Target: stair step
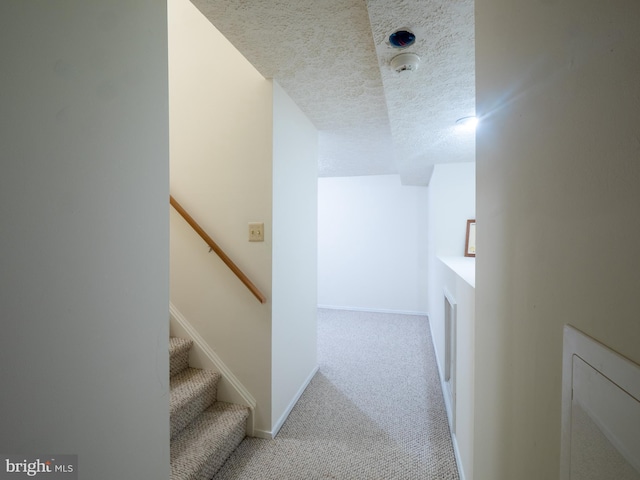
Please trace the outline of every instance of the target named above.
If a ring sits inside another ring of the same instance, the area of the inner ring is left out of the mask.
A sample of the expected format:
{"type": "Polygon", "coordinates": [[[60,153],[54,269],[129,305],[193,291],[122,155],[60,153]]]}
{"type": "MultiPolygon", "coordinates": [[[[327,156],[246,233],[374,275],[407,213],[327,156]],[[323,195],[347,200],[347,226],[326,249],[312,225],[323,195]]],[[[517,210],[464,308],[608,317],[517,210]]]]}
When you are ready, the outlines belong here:
{"type": "Polygon", "coordinates": [[[220,402],[216,402],[200,415],[171,441],[171,480],[210,480],[244,438],[246,430],[246,421],[250,412],[246,407],[220,402]]]}
{"type": "Polygon", "coordinates": [[[193,341],[176,337],[171,337],[169,342],[170,360],[170,375],[171,377],[179,373],[187,368],[189,364],[189,352],[193,344],[193,341]]]}
{"type": "Polygon", "coordinates": [[[217,384],[221,376],[218,372],[192,368],[188,368],[171,377],[170,382],[170,426],[171,438],[178,434],[181,430],[215,402],[217,391],[217,384]]]}

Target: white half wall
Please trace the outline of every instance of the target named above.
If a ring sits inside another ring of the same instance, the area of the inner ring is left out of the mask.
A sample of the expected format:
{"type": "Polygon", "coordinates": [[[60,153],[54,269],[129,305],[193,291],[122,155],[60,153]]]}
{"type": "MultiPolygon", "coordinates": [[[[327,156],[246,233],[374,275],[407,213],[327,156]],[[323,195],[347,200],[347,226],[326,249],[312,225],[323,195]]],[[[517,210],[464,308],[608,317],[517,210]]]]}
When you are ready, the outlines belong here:
{"type": "MultiPolygon", "coordinates": [[[[454,257],[443,257],[444,261],[437,259],[437,288],[440,292],[442,306],[432,309],[430,315],[430,322],[436,322],[435,318],[444,317],[444,289],[456,304],[456,319],[453,335],[455,339],[455,345],[453,357],[453,373],[455,388],[455,405],[451,406],[449,414],[453,414],[455,419],[455,429],[452,433],[457,456],[460,475],[462,480],[471,480],[475,479],[473,468],[474,446],[474,367],[475,358],[474,353],[475,329],[475,288],[460,273],[468,268],[473,269],[468,264],[473,259],[454,257]]],[[[441,379],[444,379],[445,351],[439,352],[438,365],[441,371],[441,379]]],[[[444,338],[442,344],[444,349],[444,338]]],[[[444,324],[442,328],[444,334],[444,324]]]]}
{"type": "Polygon", "coordinates": [[[562,345],[564,324],[569,324],[634,362],[640,364],[640,255],[638,251],[638,207],[640,203],[640,64],[637,51],[640,44],[640,3],[634,0],[610,2],[576,0],[531,2],[526,0],[485,0],[476,3],[476,46],[477,112],[483,119],[477,134],[477,206],[476,311],[475,478],[498,480],[534,480],[559,478],[560,470],[562,345]]]}
{"type": "Polygon", "coordinates": [[[324,307],[418,313],[424,314],[427,310],[427,187],[402,186],[398,175],[323,178],[318,178],[318,303],[324,307]]]}
{"type": "Polygon", "coordinates": [[[0,1],[0,42],[3,46],[0,103],[0,303],[3,312],[0,339],[0,452],[33,455],[64,453],[78,455],[81,477],[95,480],[169,478],[168,256],[169,252],[167,203],[169,166],[166,4],[144,0],[84,1],[74,2],[52,0],[44,2],[0,1]]]}
{"type": "Polygon", "coordinates": [[[441,378],[444,378],[445,356],[445,326],[444,293],[445,288],[457,303],[455,370],[456,398],[454,409],[455,420],[454,445],[458,456],[461,478],[473,480],[474,476],[473,466],[474,446],[474,421],[473,417],[474,401],[474,380],[475,296],[474,284],[475,259],[463,257],[464,253],[467,220],[475,218],[476,198],[476,186],[475,163],[436,164],[428,189],[429,195],[429,248],[429,314],[430,326],[441,378]]]}
{"type": "Polygon", "coordinates": [[[169,87],[170,91],[171,193],[267,297],[270,302],[262,305],[209,248],[175,211],[171,208],[171,301],[256,399],[255,429],[267,431],[271,430],[271,364],[272,204],[272,153],[273,91],[272,82],[263,78],[188,0],[169,0],[169,87]],[[248,242],[248,222],[265,222],[265,242],[248,242]]]}
{"type": "Polygon", "coordinates": [[[274,82],[273,97],[273,231],[272,346],[272,434],[277,433],[301,392],[317,368],[317,172],[318,133],[314,126],[278,84],[274,82]]]}

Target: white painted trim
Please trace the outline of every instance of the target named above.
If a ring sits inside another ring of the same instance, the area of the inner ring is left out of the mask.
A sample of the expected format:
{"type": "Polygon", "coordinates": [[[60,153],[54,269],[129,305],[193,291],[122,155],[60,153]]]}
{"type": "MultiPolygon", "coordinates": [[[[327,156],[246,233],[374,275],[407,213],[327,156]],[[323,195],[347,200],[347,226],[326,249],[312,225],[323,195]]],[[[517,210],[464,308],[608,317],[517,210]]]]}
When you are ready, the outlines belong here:
{"type": "MultiPolygon", "coordinates": [[[[576,378],[575,362],[574,364],[574,386],[573,403],[578,403],[590,419],[613,446],[632,467],[638,472],[640,472],[640,459],[637,454],[638,441],[635,442],[635,448],[630,448],[629,445],[615,434],[615,430],[611,428],[606,419],[601,418],[600,413],[588,402],[581,401],[581,399],[576,399],[576,390],[575,388],[576,378]]],[[[585,362],[576,355],[574,361],[582,362],[585,367],[592,369],[601,377],[602,373],[598,371],[592,366],[585,362]]],[[[628,413],[623,415],[631,421],[638,416],[628,413]]],[[[635,398],[630,395],[637,403],[640,403],[640,398],[635,398]]],[[[607,410],[612,410],[611,406],[607,406],[607,410]]],[[[610,382],[611,380],[605,376],[610,382]]],[[[640,382],[640,375],[638,379],[640,382]]],[[[620,388],[617,384],[616,387],[620,388]]]]}
{"type": "Polygon", "coordinates": [[[443,377],[445,387],[443,393],[445,398],[445,402],[448,406],[447,412],[449,416],[449,422],[451,431],[455,434],[456,428],[457,379],[457,301],[447,288],[443,288],[444,299],[450,306],[450,315],[447,319],[447,309],[445,303],[444,314],[445,336],[444,374],[443,377]]]}
{"type": "Polygon", "coordinates": [[[383,309],[374,309],[358,307],[344,306],[322,305],[318,305],[317,308],[322,309],[338,310],[353,311],[358,311],[376,313],[385,313],[396,314],[409,315],[424,316],[428,316],[428,312],[414,311],[397,310],[383,309]]]}
{"type": "Polygon", "coordinates": [[[454,454],[457,466],[459,477],[460,480],[464,480],[466,479],[459,449],[456,436],[452,433],[452,442],[454,450],[454,454]]]}
{"type": "Polygon", "coordinates": [[[246,406],[251,410],[247,422],[247,436],[255,436],[254,419],[256,400],[216,353],[174,305],[170,302],[169,308],[170,312],[171,331],[178,336],[193,340],[194,344],[190,353],[190,364],[195,367],[215,370],[221,374],[222,378],[218,388],[218,400],[246,406]]]}
{"type": "Polygon", "coordinates": [[[451,431],[452,408],[445,393],[447,387],[444,378],[444,370],[441,365],[438,358],[434,334],[431,327],[431,323],[429,320],[429,326],[436,364],[440,381],[442,393],[445,405],[445,409],[449,420],[448,425],[450,429],[450,433],[454,449],[454,454],[459,474],[460,480],[465,480],[465,475],[463,465],[458,446],[455,434],[451,431]]]}
{"type": "MultiPolygon", "coordinates": [[[[562,399],[561,442],[561,463],[560,480],[569,480],[571,476],[571,427],[574,381],[574,356],[578,358],[636,400],[640,402],[640,366],[569,325],[565,325],[563,341],[562,399]]],[[[615,438],[609,438],[623,456],[627,453],[623,447],[616,445],[615,438]]],[[[630,457],[626,460],[637,468],[637,462],[634,457],[630,457]]],[[[600,424],[599,427],[606,436],[608,430],[605,425],[600,424]]],[[[594,420],[599,423],[596,416],[594,420]]]]}
{"type": "Polygon", "coordinates": [[[271,439],[275,438],[294,407],[309,384],[319,369],[319,366],[316,366],[301,386],[286,409],[278,420],[273,426],[272,431],[255,430],[253,436],[260,438],[271,439]]]}
{"type": "Polygon", "coordinates": [[[274,438],[274,437],[271,431],[262,430],[258,429],[254,429],[253,437],[258,438],[270,440],[274,438]]]}

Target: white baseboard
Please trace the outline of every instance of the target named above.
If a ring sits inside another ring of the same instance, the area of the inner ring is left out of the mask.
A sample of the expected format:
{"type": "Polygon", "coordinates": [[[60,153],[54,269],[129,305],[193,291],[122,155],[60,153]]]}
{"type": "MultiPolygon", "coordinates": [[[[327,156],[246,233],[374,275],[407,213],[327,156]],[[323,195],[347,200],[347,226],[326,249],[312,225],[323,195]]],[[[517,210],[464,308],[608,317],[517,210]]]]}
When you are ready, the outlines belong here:
{"type": "Polygon", "coordinates": [[[254,418],[256,400],[216,353],[172,303],[170,303],[170,318],[172,334],[183,338],[191,339],[194,343],[190,353],[189,363],[194,367],[218,371],[222,377],[218,387],[218,400],[246,406],[251,410],[247,422],[247,435],[255,437],[254,418]]]}
{"type": "Polygon", "coordinates": [[[378,309],[358,307],[344,306],[322,305],[316,306],[320,309],[342,310],[349,311],[358,311],[376,313],[383,313],[398,314],[409,315],[424,316],[428,316],[428,312],[418,311],[401,310],[383,309],[378,309]]]}
{"type": "Polygon", "coordinates": [[[452,434],[452,441],[454,452],[455,457],[458,471],[460,480],[465,480],[466,478],[463,467],[458,446],[456,436],[452,434]]]}
{"type": "Polygon", "coordinates": [[[270,440],[274,438],[274,437],[271,431],[267,431],[259,429],[254,429],[253,437],[258,438],[270,440]]]}
{"type": "Polygon", "coordinates": [[[275,438],[294,407],[309,384],[320,368],[316,366],[301,386],[279,419],[273,426],[272,431],[258,430],[259,429],[254,430],[253,436],[258,438],[271,439],[275,438]]]}

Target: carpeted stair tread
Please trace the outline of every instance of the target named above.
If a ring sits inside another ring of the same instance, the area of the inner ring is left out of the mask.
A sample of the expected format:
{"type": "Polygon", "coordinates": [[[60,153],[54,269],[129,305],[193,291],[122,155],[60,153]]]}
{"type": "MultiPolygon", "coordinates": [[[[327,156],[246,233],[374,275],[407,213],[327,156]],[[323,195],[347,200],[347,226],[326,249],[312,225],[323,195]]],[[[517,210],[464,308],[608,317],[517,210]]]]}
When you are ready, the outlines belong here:
{"type": "Polygon", "coordinates": [[[170,382],[170,430],[172,438],[194,419],[215,402],[217,391],[217,384],[221,376],[218,372],[192,368],[188,368],[171,377],[170,382]]]}
{"type": "Polygon", "coordinates": [[[193,341],[176,337],[171,337],[169,342],[170,360],[170,375],[171,377],[179,373],[187,368],[189,364],[189,352],[193,344],[193,341]]]}
{"type": "Polygon", "coordinates": [[[245,437],[246,429],[246,423],[249,413],[247,407],[221,402],[216,402],[206,410],[171,440],[171,480],[209,480],[225,462],[227,458],[245,437]]]}

